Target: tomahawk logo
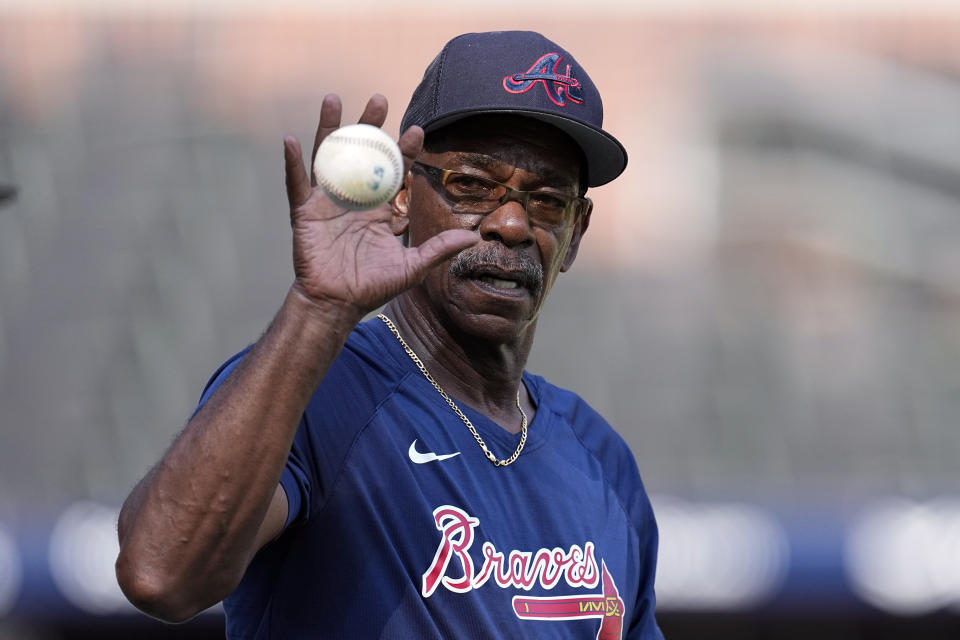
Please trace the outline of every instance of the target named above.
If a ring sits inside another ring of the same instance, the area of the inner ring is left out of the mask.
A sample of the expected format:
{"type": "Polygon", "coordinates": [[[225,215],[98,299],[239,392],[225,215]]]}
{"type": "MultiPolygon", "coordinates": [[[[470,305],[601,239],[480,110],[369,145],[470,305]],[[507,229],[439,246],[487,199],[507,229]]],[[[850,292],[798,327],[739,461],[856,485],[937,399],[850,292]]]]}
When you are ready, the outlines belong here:
{"type": "Polygon", "coordinates": [[[599,568],[595,558],[595,544],[589,541],[582,546],[573,544],[567,550],[560,548],[502,552],[489,542],[482,544],[483,563],[477,568],[469,551],[475,540],[474,530],[480,525],[479,519],[454,506],[445,505],[435,509],[433,513],[436,527],[443,535],[430,567],[423,573],[421,594],[429,598],[440,585],[455,593],[464,593],[481,587],[490,582],[501,588],[512,588],[528,591],[536,586],[549,591],[562,581],[572,588],[596,588],[602,579],[602,593],[570,596],[544,597],[513,596],[514,615],[524,620],[541,621],[556,621],[598,618],[602,620],[596,640],[621,640],[623,627],[624,603],[604,561],[599,568]]]}
{"type": "Polygon", "coordinates": [[[600,618],[602,622],[596,640],[620,640],[622,636],[624,604],[604,562],[602,562],[603,593],[587,596],[529,597],[514,596],[513,603],[515,614],[522,619],[541,620],[572,620],[588,618],[600,618]]]}
{"type": "Polygon", "coordinates": [[[563,56],[557,53],[550,53],[542,56],[524,73],[517,73],[503,78],[503,86],[509,92],[517,94],[525,93],[531,89],[537,84],[541,83],[552,102],[559,106],[566,106],[568,96],[571,101],[579,104],[583,103],[582,87],[579,81],[572,76],[571,66],[567,63],[565,73],[557,73],[563,56]]]}

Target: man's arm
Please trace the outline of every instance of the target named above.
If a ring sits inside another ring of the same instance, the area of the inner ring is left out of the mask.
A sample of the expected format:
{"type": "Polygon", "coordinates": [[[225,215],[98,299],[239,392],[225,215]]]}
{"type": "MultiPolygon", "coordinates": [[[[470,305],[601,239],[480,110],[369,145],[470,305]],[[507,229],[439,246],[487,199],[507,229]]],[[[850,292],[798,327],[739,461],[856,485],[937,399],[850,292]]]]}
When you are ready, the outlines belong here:
{"type": "Polygon", "coordinates": [[[286,497],[278,483],[305,405],[357,319],[334,311],[325,316],[294,292],[290,294],[266,333],[223,384],[200,409],[163,458],[126,500],[119,523],[121,550],[117,564],[118,580],[132,602],[149,614],[170,621],[183,621],[222,599],[236,586],[253,555],[263,544],[278,535],[286,519],[286,497]]]}
{"type": "MultiPolygon", "coordinates": [[[[301,416],[312,395],[362,314],[375,308],[422,279],[430,268],[478,240],[475,233],[460,230],[446,231],[415,248],[404,248],[395,237],[406,229],[405,218],[394,214],[389,206],[364,212],[344,211],[312,186],[296,139],[287,138],[284,145],[288,194],[293,232],[294,283],[269,328],[233,372],[190,421],[161,460],[133,490],[122,508],[118,525],[120,549],[116,567],[119,584],[132,603],[149,614],[168,621],[183,621],[222,599],[235,588],[255,553],[281,531],[287,516],[286,495],[278,484],[301,416]]],[[[313,153],[325,136],[339,127],[341,110],[338,97],[325,97],[313,153]]],[[[407,169],[419,152],[423,133],[413,127],[399,141],[407,169]]],[[[359,121],[381,127],[386,117],[386,100],[374,95],[359,121]]]]}

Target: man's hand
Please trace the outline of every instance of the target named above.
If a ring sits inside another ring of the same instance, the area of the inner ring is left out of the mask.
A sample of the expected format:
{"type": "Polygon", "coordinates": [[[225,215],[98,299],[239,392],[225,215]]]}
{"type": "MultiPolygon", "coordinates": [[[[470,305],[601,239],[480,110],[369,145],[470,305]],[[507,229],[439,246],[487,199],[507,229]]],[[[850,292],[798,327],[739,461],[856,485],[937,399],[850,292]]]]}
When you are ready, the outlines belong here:
{"type": "MultiPolygon", "coordinates": [[[[351,211],[336,205],[318,188],[303,163],[300,145],[294,137],[285,138],[286,183],[293,231],[294,291],[315,303],[350,307],[362,316],[422,280],[430,269],[479,240],[477,233],[466,230],[446,230],[417,247],[405,248],[396,237],[406,229],[406,219],[395,212],[390,204],[366,211],[351,211]]],[[[321,141],[341,125],[341,102],[335,94],[324,97],[311,159],[315,156],[321,141]]],[[[398,144],[404,157],[404,172],[408,170],[420,151],[423,141],[423,130],[412,126],[399,139],[398,144]]],[[[369,100],[359,122],[379,127],[383,125],[387,112],[387,100],[379,93],[369,100]]]]}

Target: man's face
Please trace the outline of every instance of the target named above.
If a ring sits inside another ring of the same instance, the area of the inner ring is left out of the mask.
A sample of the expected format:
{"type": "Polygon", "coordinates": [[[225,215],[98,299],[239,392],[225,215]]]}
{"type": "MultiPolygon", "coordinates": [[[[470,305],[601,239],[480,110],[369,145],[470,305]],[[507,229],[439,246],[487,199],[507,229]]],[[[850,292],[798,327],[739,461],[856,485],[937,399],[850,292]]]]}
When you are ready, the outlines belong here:
{"type": "MultiPolygon", "coordinates": [[[[471,334],[505,342],[518,337],[533,325],[558,274],[570,267],[589,218],[585,214],[563,229],[551,228],[530,220],[521,202],[508,201],[487,214],[455,213],[451,202],[437,180],[414,167],[398,197],[398,206],[408,214],[410,245],[416,246],[445,229],[462,228],[477,230],[482,241],[430,272],[422,287],[434,312],[471,334]]],[[[571,141],[555,128],[532,119],[515,116],[480,116],[462,120],[432,134],[418,160],[434,167],[481,176],[519,190],[536,191],[543,190],[570,196],[579,196],[580,154],[571,141]]]]}

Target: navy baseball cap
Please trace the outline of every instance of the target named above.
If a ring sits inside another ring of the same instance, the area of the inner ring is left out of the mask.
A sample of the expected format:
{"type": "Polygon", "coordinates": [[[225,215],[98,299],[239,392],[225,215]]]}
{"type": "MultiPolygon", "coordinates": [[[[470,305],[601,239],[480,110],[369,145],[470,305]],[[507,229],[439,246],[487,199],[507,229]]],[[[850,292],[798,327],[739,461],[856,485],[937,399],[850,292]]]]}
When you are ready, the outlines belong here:
{"type": "Polygon", "coordinates": [[[622,173],[627,163],[627,152],[618,140],[602,129],[603,108],[599,92],[586,72],[567,51],[542,35],[531,31],[500,31],[464,34],[449,41],[427,68],[419,85],[415,90],[401,122],[401,132],[416,124],[429,133],[464,117],[492,113],[510,113],[540,120],[559,128],[578,144],[586,158],[588,187],[596,187],[611,181],[622,173]]]}

